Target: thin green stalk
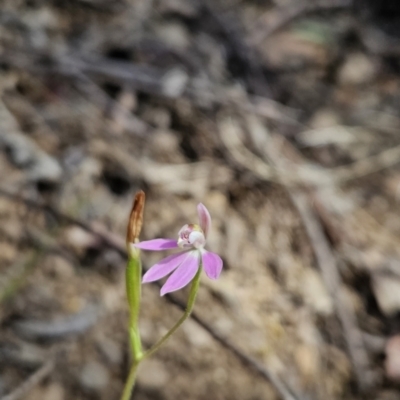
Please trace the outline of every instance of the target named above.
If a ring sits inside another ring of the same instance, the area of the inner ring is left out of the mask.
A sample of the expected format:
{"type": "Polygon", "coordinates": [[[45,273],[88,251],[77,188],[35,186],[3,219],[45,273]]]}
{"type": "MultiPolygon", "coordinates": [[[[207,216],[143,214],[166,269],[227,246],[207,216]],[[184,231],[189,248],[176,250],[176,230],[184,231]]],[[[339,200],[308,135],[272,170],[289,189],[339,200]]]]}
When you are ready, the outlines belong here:
{"type": "Polygon", "coordinates": [[[139,361],[134,361],[129,372],[129,373],[124,389],[121,399],[122,400],[130,400],[134,387],[135,383],[137,370],[139,363],[139,361]]]}
{"type": "Polygon", "coordinates": [[[139,317],[139,312],[141,296],[141,284],[142,266],[141,266],[139,250],[137,250],[137,254],[133,254],[129,256],[128,263],[126,271],[126,288],[128,301],[130,309],[130,319],[133,324],[137,325],[139,317]]]}
{"type": "Polygon", "coordinates": [[[186,309],[183,315],[171,329],[157,342],[148,350],[144,353],[142,359],[147,358],[157,351],[183,323],[190,315],[193,309],[195,302],[200,282],[201,272],[202,268],[200,267],[197,272],[195,277],[192,282],[188,300],[186,309]]]}
{"type": "Polygon", "coordinates": [[[134,360],[137,361],[141,358],[143,353],[138,325],[141,296],[141,281],[142,269],[139,249],[130,253],[126,270],[126,284],[127,296],[130,310],[129,331],[130,342],[134,360]]]}

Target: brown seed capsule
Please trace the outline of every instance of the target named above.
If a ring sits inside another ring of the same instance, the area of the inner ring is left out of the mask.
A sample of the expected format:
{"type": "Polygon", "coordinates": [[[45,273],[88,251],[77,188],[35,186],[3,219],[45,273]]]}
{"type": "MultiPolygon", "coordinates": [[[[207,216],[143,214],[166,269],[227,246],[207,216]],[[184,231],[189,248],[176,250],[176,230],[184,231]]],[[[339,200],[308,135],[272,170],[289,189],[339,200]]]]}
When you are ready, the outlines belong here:
{"type": "Polygon", "coordinates": [[[143,220],[143,216],[145,201],[145,194],[143,191],[139,191],[135,196],[132,208],[129,219],[127,230],[127,234],[126,239],[127,245],[138,242],[139,236],[142,228],[143,220]]]}

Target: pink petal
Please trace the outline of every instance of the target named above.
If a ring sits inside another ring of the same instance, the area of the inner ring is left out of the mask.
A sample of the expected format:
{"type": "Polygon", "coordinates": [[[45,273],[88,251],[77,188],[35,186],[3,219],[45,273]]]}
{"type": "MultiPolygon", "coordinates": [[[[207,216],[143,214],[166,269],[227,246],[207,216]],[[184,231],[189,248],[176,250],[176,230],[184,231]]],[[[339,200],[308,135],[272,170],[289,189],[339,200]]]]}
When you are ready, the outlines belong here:
{"type": "Polygon", "coordinates": [[[161,251],[163,250],[176,248],[178,247],[177,242],[177,240],[173,239],[167,239],[159,238],[161,239],[156,239],[145,241],[144,241],[134,244],[135,247],[145,250],[161,251]]]}
{"type": "Polygon", "coordinates": [[[174,254],[163,259],[159,262],[150,268],[143,276],[142,281],[144,283],[155,281],[164,277],[170,273],[180,265],[188,256],[187,251],[182,253],[174,254]]]}
{"type": "Polygon", "coordinates": [[[161,297],[167,293],[175,291],[180,289],[187,285],[194,277],[199,267],[199,254],[197,250],[196,251],[188,253],[188,257],[171,275],[163,286],[160,291],[161,297]]]}
{"type": "Polygon", "coordinates": [[[198,214],[200,227],[203,231],[206,238],[211,229],[211,217],[209,212],[205,206],[201,203],[199,203],[197,207],[198,214]]]}
{"type": "Polygon", "coordinates": [[[205,251],[202,254],[202,259],[203,267],[207,275],[210,279],[217,279],[222,271],[223,263],[222,259],[216,254],[211,252],[205,251]]]}

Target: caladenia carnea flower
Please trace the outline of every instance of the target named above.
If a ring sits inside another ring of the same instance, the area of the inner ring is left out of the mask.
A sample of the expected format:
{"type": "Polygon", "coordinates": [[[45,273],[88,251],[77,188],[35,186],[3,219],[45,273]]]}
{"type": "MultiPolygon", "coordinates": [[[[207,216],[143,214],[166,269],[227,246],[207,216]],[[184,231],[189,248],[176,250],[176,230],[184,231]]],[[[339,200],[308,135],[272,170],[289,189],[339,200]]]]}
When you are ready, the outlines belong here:
{"type": "Polygon", "coordinates": [[[194,279],[200,268],[203,268],[205,272],[210,279],[217,279],[222,271],[223,263],[222,259],[215,253],[205,250],[206,241],[211,228],[211,217],[206,207],[200,203],[197,207],[199,220],[199,224],[187,224],[182,227],[178,234],[178,239],[166,239],[162,238],[139,242],[134,244],[134,247],[145,250],[159,251],[180,248],[182,251],[169,256],[163,259],[148,270],[143,277],[142,282],[145,283],[155,281],[165,277],[171,274],[161,289],[161,295],[181,289],[194,279]]]}
{"type": "Polygon", "coordinates": [[[206,240],[211,228],[211,218],[209,212],[203,204],[198,205],[199,224],[191,224],[183,226],[178,234],[178,239],[157,239],[139,242],[139,237],[142,226],[145,197],[144,192],[137,192],[129,219],[126,239],[128,258],[126,273],[126,286],[130,317],[129,322],[129,332],[132,354],[132,362],[122,395],[120,400],[129,400],[135,383],[137,370],[140,363],[153,354],[170,338],[190,315],[193,310],[200,282],[201,270],[204,269],[209,278],[217,279],[221,273],[223,262],[217,254],[205,250],[206,240]],[[171,274],[161,290],[161,295],[180,289],[191,282],[191,287],[189,293],[186,307],[183,314],[177,322],[154,344],[146,351],[142,347],[138,321],[141,302],[141,270],[140,249],[158,251],[178,248],[182,250],[164,259],[149,269],[143,277],[142,282],[152,282],[171,274]]]}

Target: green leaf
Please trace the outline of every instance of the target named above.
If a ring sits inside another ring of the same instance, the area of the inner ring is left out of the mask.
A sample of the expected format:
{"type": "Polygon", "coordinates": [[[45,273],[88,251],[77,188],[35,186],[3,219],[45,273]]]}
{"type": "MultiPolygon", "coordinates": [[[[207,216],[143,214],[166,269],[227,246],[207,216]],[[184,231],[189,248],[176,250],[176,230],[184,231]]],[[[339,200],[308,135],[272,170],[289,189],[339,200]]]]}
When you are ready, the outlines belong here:
{"type": "Polygon", "coordinates": [[[141,295],[141,283],[142,267],[140,259],[140,251],[130,253],[126,270],[126,288],[130,314],[130,318],[129,329],[131,345],[134,358],[137,359],[141,357],[142,351],[138,323],[140,307],[141,295]]]}

